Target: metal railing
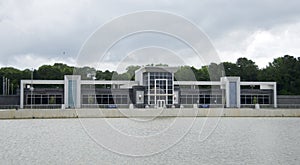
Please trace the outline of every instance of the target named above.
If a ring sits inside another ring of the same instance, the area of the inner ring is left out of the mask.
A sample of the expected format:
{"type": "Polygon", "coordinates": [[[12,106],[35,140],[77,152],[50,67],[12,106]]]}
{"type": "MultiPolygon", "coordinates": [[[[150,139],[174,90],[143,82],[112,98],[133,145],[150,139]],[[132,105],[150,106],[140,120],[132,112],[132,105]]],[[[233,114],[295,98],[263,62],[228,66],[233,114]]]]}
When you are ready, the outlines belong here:
{"type": "Polygon", "coordinates": [[[0,105],[0,109],[19,109],[20,106],[18,105],[0,105]]]}
{"type": "Polygon", "coordinates": [[[81,108],[127,108],[127,109],[129,108],[129,104],[81,104],[81,108]]]}
{"type": "Polygon", "coordinates": [[[62,108],[62,104],[42,104],[36,105],[32,104],[34,105],[24,105],[24,109],[32,109],[30,108],[35,109],[60,109],[62,108]]]}
{"type": "MultiPolygon", "coordinates": [[[[62,104],[48,104],[46,105],[32,105],[32,109],[62,109],[62,104]]],[[[278,103],[277,108],[282,108],[293,109],[300,108],[300,104],[279,104],[278,103]]],[[[87,104],[82,104],[81,107],[82,108],[111,108],[107,105],[87,104]]],[[[13,109],[17,110],[21,107],[18,105],[0,105],[0,109],[13,109]]],[[[123,104],[121,105],[116,105],[116,108],[129,108],[129,104],[123,104]]],[[[254,105],[247,105],[243,104],[242,103],[241,108],[254,108],[254,105]]],[[[193,104],[182,104],[182,107],[187,108],[193,108],[193,104]]],[[[261,108],[273,108],[273,105],[271,104],[267,105],[260,105],[261,108]]],[[[210,104],[209,106],[210,108],[214,108],[215,106],[219,108],[219,107],[223,105],[216,105],[210,104]]],[[[24,109],[31,109],[31,105],[24,105],[24,109]]],[[[154,108],[152,107],[151,107],[149,108],[154,108]]],[[[66,109],[68,109],[67,107],[66,109]]]]}
{"type": "Polygon", "coordinates": [[[277,104],[277,107],[280,108],[288,108],[293,109],[300,108],[300,104],[277,104]]]}

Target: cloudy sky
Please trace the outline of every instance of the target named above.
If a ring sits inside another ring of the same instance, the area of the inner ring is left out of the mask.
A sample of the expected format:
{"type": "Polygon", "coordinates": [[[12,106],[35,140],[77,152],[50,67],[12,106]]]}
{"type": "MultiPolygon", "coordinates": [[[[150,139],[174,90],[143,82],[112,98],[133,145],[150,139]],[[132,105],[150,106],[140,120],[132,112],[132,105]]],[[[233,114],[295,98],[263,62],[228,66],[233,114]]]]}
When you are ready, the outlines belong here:
{"type": "MultiPolygon", "coordinates": [[[[36,68],[44,64],[52,64],[56,62],[62,62],[71,65],[76,65],[79,52],[84,44],[97,29],[115,18],[129,13],[147,10],[151,10],[167,12],[182,16],[192,22],[207,35],[222,61],[235,62],[238,57],[246,57],[256,62],[261,69],[275,58],[288,54],[296,57],[300,57],[300,0],[198,0],[154,0],[150,1],[130,0],[117,1],[113,0],[108,1],[92,0],[0,0],[0,67],[11,66],[21,69],[28,68],[36,68]]],[[[155,62],[150,60],[160,58],[151,54],[165,54],[160,62],[164,62],[163,58],[169,60],[170,52],[176,53],[184,52],[187,60],[189,53],[179,42],[168,40],[166,36],[144,34],[133,37],[115,46],[111,56],[116,58],[107,59],[99,69],[114,69],[115,63],[114,59],[120,58],[124,61],[130,61],[139,62],[139,57],[135,54],[142,54],[150,58],[141,58],[140,64],[155,62]],[[145,40],[148,45],[138,44],[145,40]],[[127,54],[127,58],[123,58],[122,54],[127,54]],[[122,45],[128,49],[122,49],[122,45]],[[163,45],[174,45],[168,47],[163,45]]],[[[196,60],[190,60],[187,64],[199,67],[196,60]]],[[[174,64],[182,60],[175,59],[174,64]]],[[[140,21],[152,21],[142,19],[140,21]]]]}

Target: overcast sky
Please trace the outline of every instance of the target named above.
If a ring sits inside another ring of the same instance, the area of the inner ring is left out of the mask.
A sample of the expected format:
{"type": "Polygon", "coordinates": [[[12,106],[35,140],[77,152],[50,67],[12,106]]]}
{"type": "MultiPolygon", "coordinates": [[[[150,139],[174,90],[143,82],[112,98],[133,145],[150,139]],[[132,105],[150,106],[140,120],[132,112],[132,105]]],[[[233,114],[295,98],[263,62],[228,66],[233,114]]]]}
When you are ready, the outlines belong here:
{"type": "MultiPolygon", "coordinates": [[[[77,56],[82,46],[88,38],[91,35],[102,25],[117,17],[128,13],[146,10],[152,10],[170,12],[184,17],[192,22],[196,25],[207,35],[217,51],[220,58],[223,61],[235,62],[238,57],[246,57],[256,62],[260,68],[264,67],[275,58],[288,54],[296,57],[300,57],[300,0],[204,0],[153,0],[149,1],[131,0],[116,1],[114,0],[105,1],[97,0],[0,0],[0,67],[11,66],[21,69],[28,68],[36,68],[44,64],[52,64],[56,62],[62,62],[71,65],[75,65],[77,56]]],[[[113,69],[114,61],[108,61],[99,69],[113,69]]],[[[152,53],[166,53],[166,58],[170,52],[168,49],[159,49],[155,47],[152,53]]],[[[117,57],[122,54],[121,46],[116,46],[117,57]]],[[[139,53],[144,52],[150,56],[151,50],[141,48],[139,53]]],[[[138,43],[125,41],[127,47],[138,43]]],[[[190,65],[194,65],[198,67],[197,62],[191,60],[190,65]]],[[[164,37],[159,37],[154,40],[162,40],[164,43],[164,37]]],[[[136,57],[134,61],[138,61],[138,57],[134,54],[129,57],[136,57]]],[[[177,47],[176,41],[168,43],[177,47]]],[[[133,49],[139,49],[136,44],[133,49]]],[[[182,51],[184,50],[175,50],[175,53],[182,51]]],[[[172,62],[176,63],[176,59],[172,62]]]]}

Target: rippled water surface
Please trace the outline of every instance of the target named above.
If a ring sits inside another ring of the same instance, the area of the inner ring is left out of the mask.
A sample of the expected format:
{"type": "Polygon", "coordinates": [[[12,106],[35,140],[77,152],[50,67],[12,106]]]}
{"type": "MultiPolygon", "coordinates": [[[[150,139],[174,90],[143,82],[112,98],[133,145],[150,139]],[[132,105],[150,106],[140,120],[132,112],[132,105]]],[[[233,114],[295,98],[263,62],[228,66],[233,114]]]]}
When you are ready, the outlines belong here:
{"type": "Polygon", "coordinates": [[[210,119],[215,121],[209,121],[205,118],[159,118],[154,120],[140,119],[112,118],[108,119],[44,119],[22,120],[0,120],[0,164],[96,164],[195,164],[300,164],[300,118],[232,118],[210,119]],[[160,149],[161,150],[149,156],[127,156],[137,152],[141,154],[160,149]],[[208,137],[204,138],[201,136],[204,131],[208,137]],[[115,132],[121,132],[122,136],[118,136],[115,132]],[[117,148],[109,150],[109,145],[117,148]],[[108,124],[111,128],[105,127],[103,123],[108,124]],[[124,138],[124,137],[133,137],[133,140],[124,138]],[[193,124],[190,130],[189,124],[193,124]],[[110,143],[112,144],[106,145],[102,143],[110,143]],[[173,146],[172,141],[176,142],[173,146]],[[142,142],[136,139],[142,139],[142,142]],[[120,152],[117,151],[119,146],[120,152]],[[104,137],[110,139],[102,139],[104,137]],[[128,155],[124,155],[127,151],[128,155]]]}

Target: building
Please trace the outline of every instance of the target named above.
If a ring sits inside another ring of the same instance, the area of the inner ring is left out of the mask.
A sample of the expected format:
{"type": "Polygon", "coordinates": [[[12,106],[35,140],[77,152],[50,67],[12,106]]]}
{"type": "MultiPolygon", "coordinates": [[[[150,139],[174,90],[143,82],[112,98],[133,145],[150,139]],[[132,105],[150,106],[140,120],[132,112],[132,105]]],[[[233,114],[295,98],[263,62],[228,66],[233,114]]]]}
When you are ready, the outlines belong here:
{"type": "Polygon", "coordinates": [[[49,108],[53,107],[74,108],[127,108],[131,105],[140,108],[168,108],[173,107],[177,108],[182,107],[228,107],[235,108],[252,106],[255,101],[263,107],[277,107],[277,103],[276,82],[242,82],[239,77],[223,77],[218,81],[174,81],[174,74],[178,68],[176,67],[161,67],[145,66],[136,71],[135,76],[135,81],[124,81],[84,80],[78,75],[65,75],[64,80],[21,80],[20,95],[20,108],[49,108]],[[43,85],[53,86],[53,88],[43,88],[43,85]],[[34,88],[29,88],[32,84],[34,88]]]}

